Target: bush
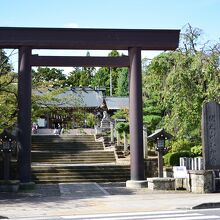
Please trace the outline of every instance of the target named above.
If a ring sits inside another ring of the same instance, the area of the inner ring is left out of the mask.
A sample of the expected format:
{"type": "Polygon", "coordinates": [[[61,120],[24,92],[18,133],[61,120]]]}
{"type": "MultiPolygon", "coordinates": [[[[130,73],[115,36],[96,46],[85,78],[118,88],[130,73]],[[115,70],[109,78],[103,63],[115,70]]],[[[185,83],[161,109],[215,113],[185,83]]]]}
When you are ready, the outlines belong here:
{"type": "Polygon", "coordinates": [[[180,152],[171,152],[167,153],[164,157],[164,162],[166,166],[179,166],[179,158],[182,157],[191,157],[191,152],[187,151],[184,151],[180,152]]]}
{"type": "Polygon", "coordinates": [[[202,156],[202,146],[200,145],[198,145],[191,148],[191,153],[193,157],[197,157],[202,156]]]}
{"type": "Polygon", "coordinates": [[[122,132],[129,133],[129,123],[127,122],[118,122],[116,125],[116,130],[120,133],[124,133],[122,132]]]}
{"type": "Polygon", "coordinates": [[[179,139],[181,140],[178,140],[172,143],[172,152],[178,152],[189,151],[190,153],[190,150],[193,144],[189,140],[183,139],[179,139]]]}
{"type": "Polygon", "coordinates": [[[95,118],[94,114],[90,113],[89,112],[86,116],[87,124],[87,126],[91,128],[92,127],[94,127],[95,123],[95,118]]]}

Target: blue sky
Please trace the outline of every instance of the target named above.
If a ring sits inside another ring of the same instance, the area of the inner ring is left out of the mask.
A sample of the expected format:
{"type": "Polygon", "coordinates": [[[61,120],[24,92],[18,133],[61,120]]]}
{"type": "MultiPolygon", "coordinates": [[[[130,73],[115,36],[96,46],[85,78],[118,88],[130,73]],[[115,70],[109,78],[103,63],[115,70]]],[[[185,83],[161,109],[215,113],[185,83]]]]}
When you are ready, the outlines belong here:
{"type": "Polygon", "coordinates": [[[218,41],[220,37],[220,0],[136,0],[55,0],[0,0],[0,26],[10,26],[49,27],[68,27],[91,28],[132,28],[136,29],[140,28],[149,29],[181,29],[185,24],[189,23],[194,27],[198,27],[204,31],[204,40],[218,41]]]}
{"type": "Polygon", "coordinates": [[[76,27],[85,28],[164,28],[181,29],[186,23],[190,23],[194,27],[198,27],[203,29],[209,39],[216,40],[220,37],[220,30],[219,26],[220,22],[220,0],[136,0],[64,0],[0,0],[1,5],[0,16],[0,26],[27,26],[60,27],[65,27],[72,24],[76,27]]]}

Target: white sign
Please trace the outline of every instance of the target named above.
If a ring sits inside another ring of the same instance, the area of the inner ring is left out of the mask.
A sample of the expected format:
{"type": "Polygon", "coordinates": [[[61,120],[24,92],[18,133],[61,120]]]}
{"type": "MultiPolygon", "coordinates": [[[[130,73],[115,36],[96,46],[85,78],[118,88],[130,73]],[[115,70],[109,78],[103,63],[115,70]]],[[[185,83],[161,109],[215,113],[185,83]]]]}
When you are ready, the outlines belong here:
{"type": "Polygon", "coordinates": [[[187,178],[187,171],[185,166],[174,166],[173,169],[173,174],[174,178],[187,178]]]}
{"type": "Polygon", "coordinates": [[[39,118],[38,120],[37,118],[37,123],[39,127],[45,127],[45,119],[41,118],[39,118]]]}

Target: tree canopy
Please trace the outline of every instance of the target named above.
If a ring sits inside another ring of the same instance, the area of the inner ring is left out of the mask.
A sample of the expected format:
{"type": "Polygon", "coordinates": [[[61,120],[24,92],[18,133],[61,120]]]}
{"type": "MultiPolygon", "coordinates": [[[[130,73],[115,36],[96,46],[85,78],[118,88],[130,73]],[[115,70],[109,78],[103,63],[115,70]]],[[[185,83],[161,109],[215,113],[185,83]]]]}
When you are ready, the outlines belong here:
{"type": "MultiPolygon", "coordinates": [[[[155,129],[163,127],[175,136],[177,142],[192,143],[199,146],[201,143],[201,116],[203,103],[210,100],[214,100],[220,103],[220,68],[219,64],[220,58],[220,43],[202,42],[202,30],[186,25],[181,34],[181,39],[179,48],[175,51],[170,51],[164,52],[152,59],[152,62],[145,62],[143,68],[143,114],[143,122],[148,129],[148,133],[152,133],[155,129]]],[[[75,68],[66,76],[62,70],[54,68],[40,67],[32,72],[33,84],[33,89],[46,88],[53,88],[55,92],[40,97],[32,96],[33,103],[32,107],[34,119],[42,113],[36,103],[55,99],[57,94],[63,91],[64,87],[81,86],[106,87],[106,96],[110,95],[110,69],[103,67],[98,69],[94,68],[75,68]]],[[[0,125],[0,129],[13,125],[16,121],[17,111],[17,74],[12,72],[12,68],[9,62],[9,58],[3,50],[0,50],[0,112],[1,116],[0,125]]],[[[128,87],[128,72],[127,68],[111,68],[113,92],[113,96],[126,96],[129,94],[128,87]]],[[[120,56],[118,51],[114,50],[107,56],[120,56]]],[[[87,52],[87,56],[91,55],[87,52]]]]}
{"type": "Polygon", "coordinates": [[[4,128],[7,128],[12,126],[16,123],[17,109],[17,85],[16,87],[17,76],[16,74],[12,72],[12,67],[9,62],[9,58],[6,54],[4,50],[0,50],[0,113],[1,117],[0,124],[0,131],[1,133],[4,128]]]}
{"type": "Polygon", "coordinates": [[[192,27],[188,24],[181,34],[180,48],[173,52],[165,52],[154,58],[146,68],[144,71],[143,82],[144,112],[144,122],[152,133],[157,128],[164,127],[176,137],[176,139],[186,139],[197,144],[201,144],[201,121],[202,107],[203,103],[209,100],[213,100],[220,101],[220,76],[219,61],[220,55],[219,44],[210,45],[206,42],[202,44],[200,38],[202,33],[200,29],[192,27]]]}

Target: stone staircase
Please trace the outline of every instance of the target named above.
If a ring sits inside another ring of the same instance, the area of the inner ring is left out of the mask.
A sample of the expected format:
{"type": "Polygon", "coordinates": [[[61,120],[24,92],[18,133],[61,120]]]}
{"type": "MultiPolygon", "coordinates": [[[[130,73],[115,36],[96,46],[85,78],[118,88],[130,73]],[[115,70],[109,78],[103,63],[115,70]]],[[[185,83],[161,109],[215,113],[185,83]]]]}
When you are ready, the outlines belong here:
{"type": "Polygon", "coordinates": [[[110,151],[104,150],[103,142],[96,142],[93,135],[68,135],[64,136],[46,135],[37,135],[32,137],[32,171],[33,181],[36,183],[48,183],[71,182],[104,182],[125,181],[130,178],[130,167],[123,165],[116,165],[116,161],[114,151],[110,151]]]}

